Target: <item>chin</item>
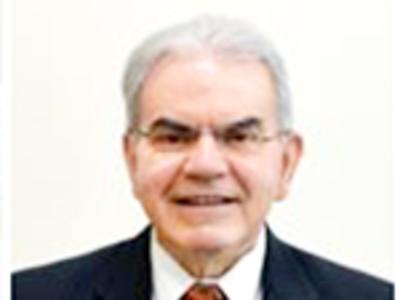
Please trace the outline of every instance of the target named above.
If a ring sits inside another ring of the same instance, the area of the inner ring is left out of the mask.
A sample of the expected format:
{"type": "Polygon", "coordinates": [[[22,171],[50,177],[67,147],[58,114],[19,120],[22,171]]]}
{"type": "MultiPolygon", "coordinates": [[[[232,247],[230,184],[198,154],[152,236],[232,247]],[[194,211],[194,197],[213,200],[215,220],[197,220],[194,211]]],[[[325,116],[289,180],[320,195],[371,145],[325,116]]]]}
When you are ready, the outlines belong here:
{"type": "Polygon", "coordinates": [[[241,244],[241,239],[239,234],[232,229],[222,228],[217,228],[210,226],[211,227],[194,229],[182,233],[179,237],[179,243],[183,249],[187,249],[192,251],[207,252],[216,252],[226,249],[230,249],[241,244]]]}

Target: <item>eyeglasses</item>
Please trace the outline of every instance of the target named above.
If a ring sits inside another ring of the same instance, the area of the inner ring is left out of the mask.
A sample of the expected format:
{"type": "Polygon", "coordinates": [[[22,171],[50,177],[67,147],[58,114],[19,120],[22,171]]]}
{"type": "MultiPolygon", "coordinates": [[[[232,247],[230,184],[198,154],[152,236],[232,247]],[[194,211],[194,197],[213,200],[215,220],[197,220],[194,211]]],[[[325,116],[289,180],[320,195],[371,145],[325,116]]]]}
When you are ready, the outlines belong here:
{"type": "Polygon", "coordinates": [[[288,136],[291,132],[288,130],[281,130],[269,135],[265,135],[261,120],[251,117],[217,128],[194,128],[188,125],[170,119],[164,118],[159,119],[145,129],[138,127],[132,128],[129,132],[146,138],[152,147],[159,152],[183,152],[193,147],[200,138],[204,131],[208,131],[222,148],[233,152],[250,153],[259,150],[261,145],[284,136],[288,136]]]}

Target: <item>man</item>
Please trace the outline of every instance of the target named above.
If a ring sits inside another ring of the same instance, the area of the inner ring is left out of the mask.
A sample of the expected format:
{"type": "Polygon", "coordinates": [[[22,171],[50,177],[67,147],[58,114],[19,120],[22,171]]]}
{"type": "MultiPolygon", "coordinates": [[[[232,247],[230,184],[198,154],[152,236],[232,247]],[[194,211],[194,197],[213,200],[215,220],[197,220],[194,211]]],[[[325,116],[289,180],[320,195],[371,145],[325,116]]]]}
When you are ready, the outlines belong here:
{"type": "Polygon", "coordinates": [[[282,62],[270,44],[250,27],[237,21],[204,17],[154,35],[132,53],[124,78],[124,92],[127,104],[128,127],[123,142],[125,157],[136,198],[140,200],[152,224],[137,238],[81,257],[16,274],[13,281],[13,300],[38,299],[151,299],[156,300],[201,299],[262,300],[313,299],[335,300],[348,299],[393,299],[393,287],[381,280],[336,265],[292,247],[278,240],[264,223],[273,201],[285,198],[302,152],[302,138],[293,130],[289,93],[282,62]]]}

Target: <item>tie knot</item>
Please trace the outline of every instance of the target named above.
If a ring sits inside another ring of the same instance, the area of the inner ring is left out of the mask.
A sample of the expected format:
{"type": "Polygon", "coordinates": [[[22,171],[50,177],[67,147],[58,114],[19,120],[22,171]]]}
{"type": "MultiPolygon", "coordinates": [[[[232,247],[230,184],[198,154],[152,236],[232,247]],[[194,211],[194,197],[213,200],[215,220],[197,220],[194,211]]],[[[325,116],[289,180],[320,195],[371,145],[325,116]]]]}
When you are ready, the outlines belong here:
{"type": "Polygon", "coordinates": [[[220,288],[215,284],[211,284],[195,283],[184,295],[181,299],[182,300],[228,300],[227,298],[220,288]]]}

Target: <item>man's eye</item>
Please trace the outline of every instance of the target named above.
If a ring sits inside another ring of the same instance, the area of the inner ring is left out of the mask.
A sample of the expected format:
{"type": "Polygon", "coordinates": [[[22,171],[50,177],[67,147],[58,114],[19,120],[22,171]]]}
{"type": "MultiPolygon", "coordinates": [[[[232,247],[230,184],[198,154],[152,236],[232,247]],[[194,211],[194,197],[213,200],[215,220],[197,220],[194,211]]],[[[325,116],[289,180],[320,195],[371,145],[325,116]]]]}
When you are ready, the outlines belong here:
{"type": "Polygon", "coordinates": [[[175,133],[164,133],[160,134],[156,134],[152,135],[151,140],[156,144],[183,144],[188,142],[188,138],[184,135],[175,133]]]}
{"type": "Polygon", "coordinates": [[[255,139],[255,135],[253,133],[247,132],[243,132],[239,131],[237,132],[230,132],[224,135],[224,141],[227,143],[244,143],[249,141],[253,141],[255,139]]]}

